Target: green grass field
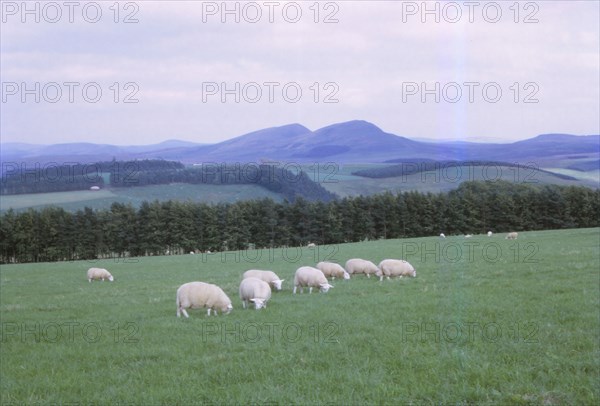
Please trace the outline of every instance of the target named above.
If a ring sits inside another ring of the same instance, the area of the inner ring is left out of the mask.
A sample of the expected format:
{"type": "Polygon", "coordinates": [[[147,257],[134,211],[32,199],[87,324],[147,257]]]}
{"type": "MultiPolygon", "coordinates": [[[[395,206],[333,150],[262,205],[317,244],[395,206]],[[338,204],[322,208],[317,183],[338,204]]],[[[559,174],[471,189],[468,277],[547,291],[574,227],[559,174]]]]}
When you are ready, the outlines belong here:
{"type": "Polygon", "coordinates": [[[523,232],[516,241],[505,240],[502,235],[487,236],[384,240],[313,248],[299,248],[80,262],[3,265],[0,274],[1,345],[0,350],[0,404],[129,404],[144,405],[177,404],[509,404],[579,405],[599,403],[600,343],[600,260],[599,256],[600,228],[556,231],[523,232]],[[349,281],[334,281],[330,292],[292,295],[293,274],[298,267],[326,259],[343,263],[351,257],[362,257],[378,263],[381,259],[404,257],[416,267],[418,277],[382,281],[358,275],[349,281]],[[176,319],[175,292],[180,283],[197,280],[219,284],[233,301],[233,313],[207,318],[205,310],[190,310],[190,319],[176,319]],[[273,269],[284,279],[284,291],[275,293],[266,310],[243,310],[236,291],[243,271],[250,268],[273,269]],[[85,272],[91,266],[107,267],[115,277],[115,282],[87,282],[85,272]]]}
{"type": "MultiPolygon", "coordinates": [[[[394,193],[415,190],[422,192],[445,192],[457,188],[463,181],[484,180],[502,180],[513,183],[573,185],[597,188],[600,177],[600,171],[583,172],[558,168],[548,168],[554,172],[576,177],[577,181],[561,179],[536,170],[495,166],[485,167],[467,166],[443,168],[437,172],[419,173],[402,177],[374,179],[352,175],[352,172],[365,169],[389,166],[391,164],[354,164],[316,163],[308,165],[290,165],[289,169],[295,172],[300,169],[304,170],[312,180],[320,184],[326,189],[342,197],[375,194],[390,191],[394,193]]],[[[196,202],[214,203],[225,202],[230,203],[242,200],[257,199],[268,197],[278,202],[283,201],[282,195],[256,185],[210,185],[170,184],[128,188],[114,188],[97,191],[80,191],[0,196],[0,212],[12,208],[18,211],[30,208],[38,209],[51,205],[60,206],[67,210],[74,211],[89,207],[93,209],[108,209],[113,202],[130,203],[137,208],[143,201],[188,200],[196,202]]]]}
{"type": "Polygon", "coordinates": [[[157,200],[161,201],[172,200],[212,203],[226,202],[231,203],[238,201],[268,197],[278,202],[284,201],[280,195],[256,185],[214,185],[170,184],[168,185],[145,186],[130,188],[119,188],[105,189],[98,191],[78,191],[0,196],[0,210],[5,211],[12,208],[18,211],[30,208],[39,209],[49,205],[59,206],[65,209],[74,211],[88,207],[95,209],[109,209],[113,202],[124,203],[130,203],[135,207],[139,207],[142,202],[157,200]]]}

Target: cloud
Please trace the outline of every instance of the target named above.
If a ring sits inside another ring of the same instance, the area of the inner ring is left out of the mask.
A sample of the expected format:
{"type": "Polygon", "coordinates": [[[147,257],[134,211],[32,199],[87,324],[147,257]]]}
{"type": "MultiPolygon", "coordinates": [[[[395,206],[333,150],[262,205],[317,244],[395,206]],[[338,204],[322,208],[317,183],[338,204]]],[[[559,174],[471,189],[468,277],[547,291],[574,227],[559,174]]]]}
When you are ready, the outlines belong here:
{"type": "Polygon", "coordinates": [[[483,137],[520,139],[546,132],[599,133],[599,3],[593,2],[544,1],[522,3],[498,2],[502,16],[497,20],[490,2],[482,2],[470,13],[464,2],[227,2],[195,2],[118,2],[118,16],[112,2],[98,2],[103,14],[97,23],[89,23],[78,8],[70,23],[66,9],[60,22],[48,23],[41,9],[39,24],[29,15],[3,15],[1,47],[3,83],[39,84],[73,82],[100,85],[103,99],[92,104],[80,95],[76,102],[21,102],[21,94],[3,95],[1,133],[2,141],[55,141],[80,141],[124,143],[148,143],[179,137],[208,143],[266,127],[298,122],[314,129],[340,120],[367,119],[392,133],[431,138],[483,137]],[[420,97],[438,83],[440,90],[458,84],[464,97],[449,103],[442,93],[437,104],[432,96],[420,97]],[[499,84],[503,97],[497,102],[488,102],[480,91],[489,83],[499,84]],[[280,92],[286,84],[299,85],[303,98],[292,101],[280,92]],[[406,83],[418,83],[419,94],[406,98],[406,83]],[[475,102],[469,101],[466,83],[477,82],[475,102]],[[206,84],[219,84],[218,94],[206,96],[206,84]],[[123,103],[131,94],[135,83],[137,104],[123,103]],[[523,103],[534,89],[539,103],[523,103]],[[325,98],[334,94],[335,103],[324,103],[325,98]],[[237,99],[226,91],[239,88],[237,99]],[[264,96],[256,100],[256,84],[264,96]],[[273,102],[267,96],[275,88],[273,102]],[[127,17],[138,22],[123,23],[127,17]]]}

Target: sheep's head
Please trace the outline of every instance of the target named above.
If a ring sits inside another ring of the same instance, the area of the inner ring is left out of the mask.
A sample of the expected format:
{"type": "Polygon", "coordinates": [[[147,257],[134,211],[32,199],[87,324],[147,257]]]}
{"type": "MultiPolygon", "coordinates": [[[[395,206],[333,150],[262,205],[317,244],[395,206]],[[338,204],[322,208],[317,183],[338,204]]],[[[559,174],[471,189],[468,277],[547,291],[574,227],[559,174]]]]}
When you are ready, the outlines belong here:
{"type": "Polygon", "coordinates": [[[348,272],[344,271],[343,275],[343,279],[345,280],[349,280],[350,278],[350,274],[348,272]]]}
{"type": "Polygon", "coordinates": [[[266,307],[266,300],[264,299],[254,298],[249,300],[254,303],[255,307],[256,310],[266,307]]]}
{"type": "Polygon", "coordinates": [[[228,314],[232,311],[233,307],[231,303],[229,303],[226,307],[224,311],[224,314],[228,314]]]}
{"type": "Polygon", "coordinates": [[[278,291],[280,291],[282,288],[282,283],[284,280],[282,279],[272,280],[273,287],[278,291]]]}
{"type": "Polygon", "coordinates": [[[114,282],[114,278],[111,274],[108,278],[108,280],[112,282],[113,280],[114,282]]]}
{"type": "Polygon", "coordinates": [[[323,294],[324,293],[328,292],[329,289],[335,287],[327,283],[323,283],[318,286],[320,286],[320,290],[323,294]]]}
{"type": "Polygon", "coordinates": [[[378,268],[376,272],[375,271],[375,276],[380,277],[380,279],[383,275],[383,274],[382,270],[378,268]]]}

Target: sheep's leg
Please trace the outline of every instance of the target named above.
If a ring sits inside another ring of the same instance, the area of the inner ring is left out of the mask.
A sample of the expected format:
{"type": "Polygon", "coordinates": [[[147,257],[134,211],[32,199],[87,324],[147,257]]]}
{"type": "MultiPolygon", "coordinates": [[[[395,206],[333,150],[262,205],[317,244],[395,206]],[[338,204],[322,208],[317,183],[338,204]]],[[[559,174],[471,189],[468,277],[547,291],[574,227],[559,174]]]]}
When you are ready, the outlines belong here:
{"type": "Polygon", "coordinates": [[[297,286],[294,286],[293,290],[293,294],[297,294],[296,293],[297,286]]]}
{"type": "Polygon", "coordinates": [[[189,314],[187,312],[184,308],[181,308],[181,312],[182,311],[184,316],[187,318],[189,318],[189,314]]]}
{"type": "Polygon", "coordinates": [[[312,288],[314,287],[310,286],[309,289],[309,294],[313,293],[312,292],[312,288]]]}

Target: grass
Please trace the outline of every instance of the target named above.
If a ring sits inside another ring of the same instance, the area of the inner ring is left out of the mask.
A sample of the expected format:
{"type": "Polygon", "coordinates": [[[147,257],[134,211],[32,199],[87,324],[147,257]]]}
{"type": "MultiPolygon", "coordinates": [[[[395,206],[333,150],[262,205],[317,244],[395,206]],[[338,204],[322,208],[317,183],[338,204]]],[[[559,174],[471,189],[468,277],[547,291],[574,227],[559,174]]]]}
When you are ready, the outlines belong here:
{"type": "Polygon", "coordinates": [[[139,207],[143,201],[164,200],[174,200],[212,203],[227,202],[233,202],[258,198],[269,197],[275,201],[279,202],[283,200],[280,195],[255,185],[212,185],[171,184],[163,185],[105,189],[98,191],[78,191],[0,196],[0,210],[4,211],[9,209],[22,210],[29,208],[39,209],[50,205],[59,206],[74,211],[88,207],[95,209],[108,209],[113,202],[124,203],[130,203],[135,207],[139,207]]]}
{"type": "MultiPolygon", "coordinates": [[[[503,180],[516,183],[572,185],[598,188],[599,171],[582,172],[558,168],[543,168],[559,173],[575,177],[578,181],[564,180],[532,169],[514,168],[496,166],[484,167],[467,166],[459,167],[445,167],[437,172],[419,173],[402,177],[374,179],[352,175],[352,172],[364,169],[389,166],[393,164],[339,164],[331,162],[288,167],[294,172],[302,168],[312,180],[320,184],[326,189],[342,197],[375,194],[390,191],[394,193],[412,190],[423,192],[445,192],[457,188],[462,181],[479,180],[503,180]]],[[[18,211],[30,208],[38,209],[50,205],[59,206],[71,211],[80,210],[87,206],[93,209],[108,209],[113,202],[130,203],[136,208],[144,201],[161,200],[187,200],[210,203],[230,202],[268,197],[278,202],[284,201],[282,196],[256,185],[208,185],[170,184],[140,187],[104,189],[99,191],[80,191],[0,196],[0,212],[12,208],[18,211]]]]}
{"type": "Polygon", "coordinates": [[[138,258],[108,261],[3,265],[0,274],[1,345],[0,350],[0,404],[21,404],[288,404],[597,404],[599,399],[600,332],[599,328],[600,228],[574,230],[525,232],[515,241],[504,240],[502,235],[487,236],[385,240],[322,247],[138,258]],[[417,277],[380,281],[359,277],[335,282],[328,294],[291,294],[294,270],[327,259],[343,263],[349,257],[362,257],[377,262],[383,258],[404,256],[417,268],[417,277]],[[210,281],[221,286],[234,302],[231,315],[208,318],[205,310],[192,310],[188,320],[175,318],[175,292],[179,284],[194,280],[210,281]],[[266,310],[243,310],[237,292],[240,276],[248,268],[273,269],[284,279],[284,291],[275,293],[266,310]],[[116,282],[86,282],[85,271],[91,266],[107,267],[113,274],[116,282]]]}

